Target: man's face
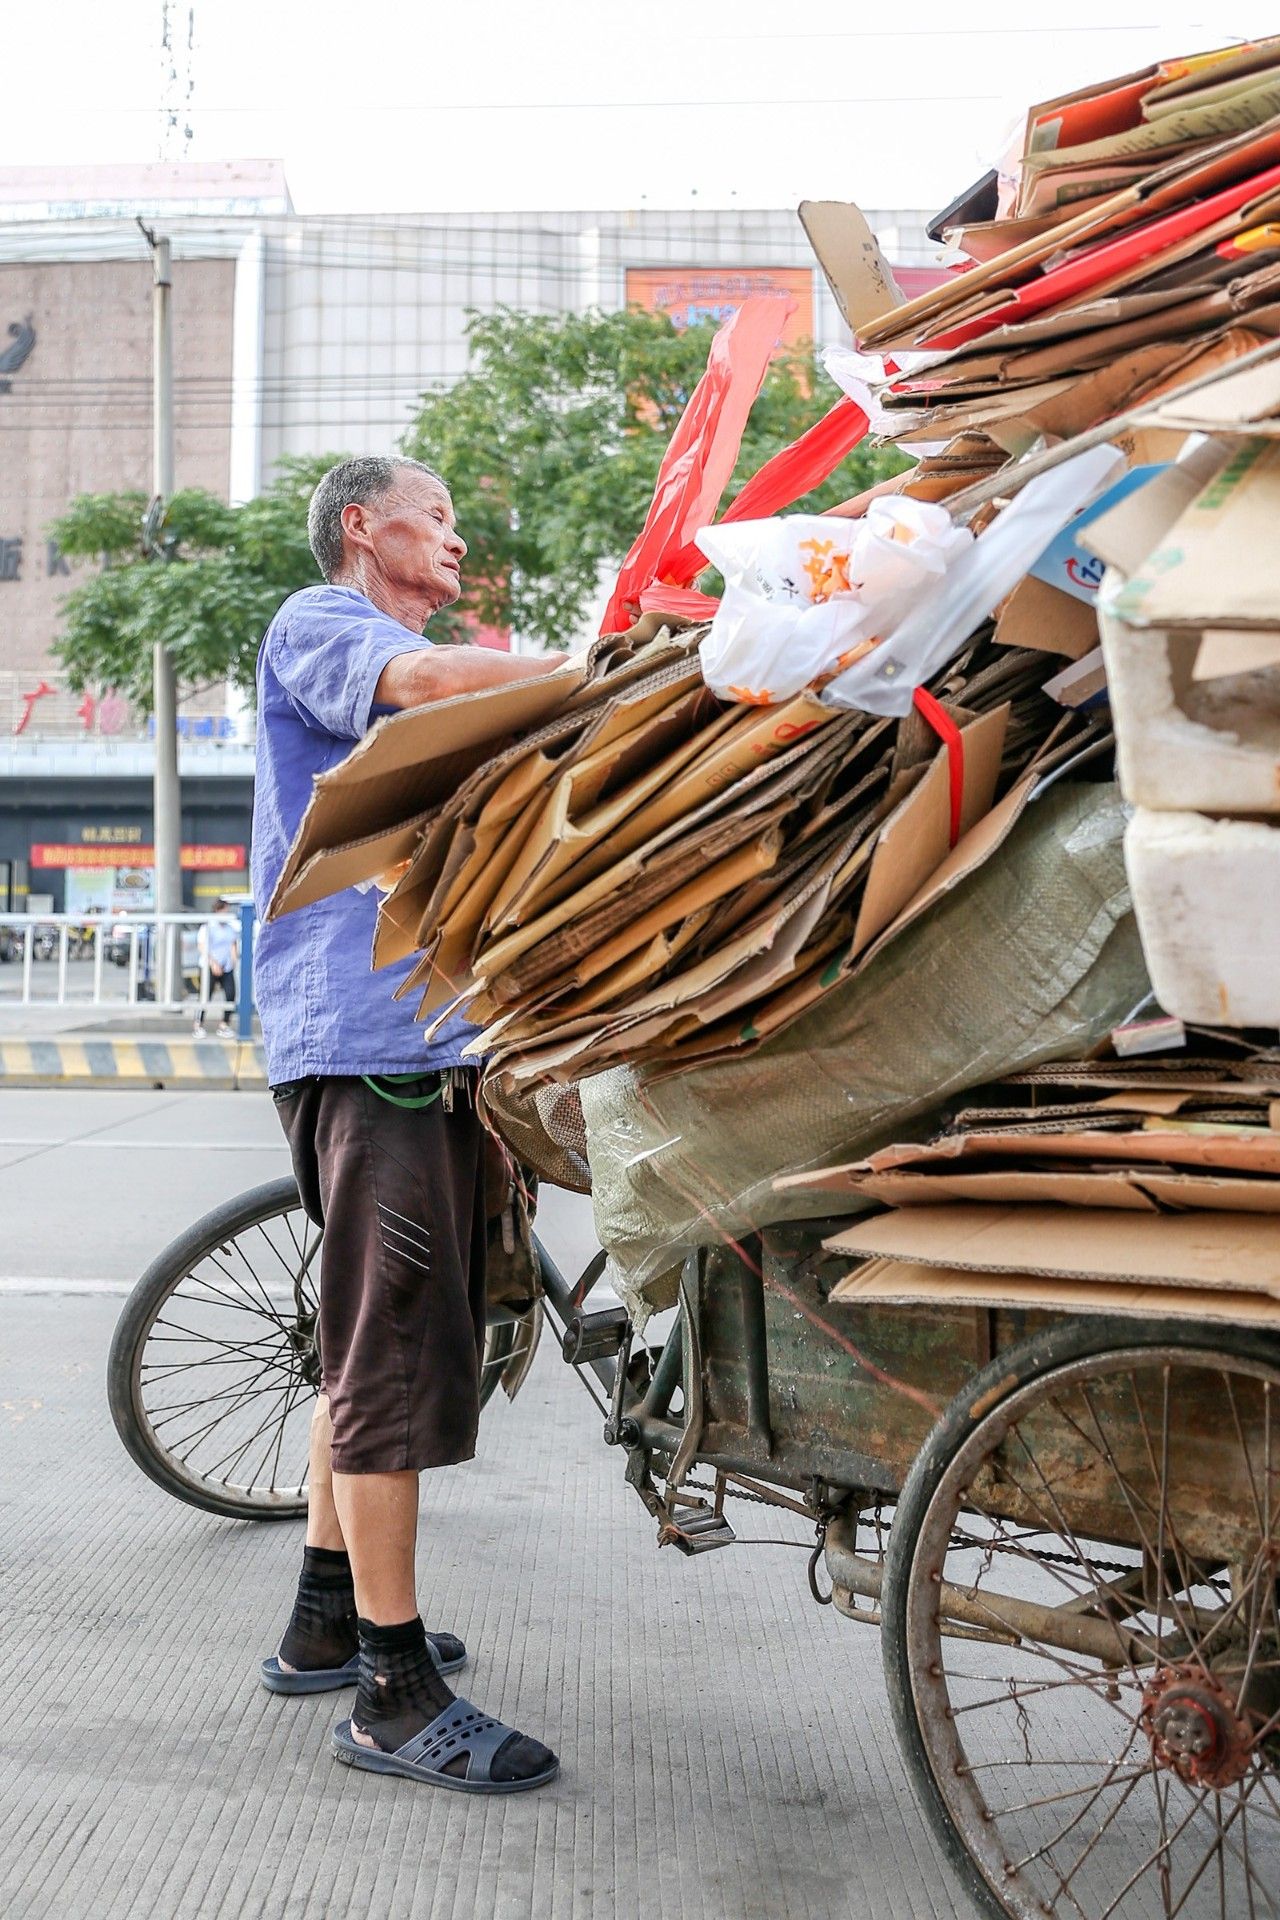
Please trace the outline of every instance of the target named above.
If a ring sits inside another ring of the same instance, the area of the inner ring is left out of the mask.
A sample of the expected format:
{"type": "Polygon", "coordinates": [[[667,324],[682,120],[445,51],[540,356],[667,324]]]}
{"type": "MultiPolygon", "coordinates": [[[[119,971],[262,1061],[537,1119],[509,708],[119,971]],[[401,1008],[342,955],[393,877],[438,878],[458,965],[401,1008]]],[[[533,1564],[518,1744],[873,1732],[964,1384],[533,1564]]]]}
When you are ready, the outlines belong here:
{"type": "Polygon", "coordinates": [[[344,509],[343,524],[348,535],[365,547],[389,585],[427,599],[433,612],[454,602],[461,592],[460,563],[468,548],[454,526],[454,512],[449,493],[441,483],[412,469],[399,469],[389,491],[366,506],[344,509]]]}

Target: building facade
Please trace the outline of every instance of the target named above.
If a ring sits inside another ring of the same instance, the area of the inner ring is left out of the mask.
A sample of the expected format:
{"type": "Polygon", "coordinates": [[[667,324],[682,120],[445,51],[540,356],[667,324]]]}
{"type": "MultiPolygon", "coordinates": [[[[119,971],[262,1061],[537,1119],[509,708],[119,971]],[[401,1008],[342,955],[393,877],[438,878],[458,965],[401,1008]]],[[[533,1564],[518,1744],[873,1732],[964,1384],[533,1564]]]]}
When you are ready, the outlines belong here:
{"type": "MultiPolygon", "coordinates": [[[[206,488],[235,502],[254,496],[286,455],[394,450],[423,392],[444,388],[466,372],[468,315],[507,306],[546,314],[638,303],[668,311],[677,324],[729,312],[747,293],[764,290],[793,305],[786,334],[824,344],[848,337],[796,218],[783,212],[656,211],[336,218],[295,215],[276,162],[0,173],[0,909],[86,910],[149,902],[151,746],[146,728],[109,689],[70,693],[56,663],[59,603],[75,579],[47,530],[77,493],[151,489],[151,266],[140,217],[172,240],[176,484],[206,488]]],[[[251,801],[252,715],[222,688],[186,701],[179,717],[185,883],[193,905],[243,880],[251,801]]],[[[869,214],[887,257],[912,274],[937,270],[923,212],[869,214]]]]}

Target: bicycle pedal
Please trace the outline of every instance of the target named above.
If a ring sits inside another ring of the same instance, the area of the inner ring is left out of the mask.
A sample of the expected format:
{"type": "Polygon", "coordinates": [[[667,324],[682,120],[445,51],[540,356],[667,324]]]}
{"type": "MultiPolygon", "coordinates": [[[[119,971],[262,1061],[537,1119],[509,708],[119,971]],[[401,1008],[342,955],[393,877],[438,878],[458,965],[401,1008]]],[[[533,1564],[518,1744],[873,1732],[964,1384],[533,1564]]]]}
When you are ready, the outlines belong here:
{"type": "Polygon", "coordinates": [[[678,1518],[670,1517],[659,1526],[658,1546],[674,1545],[683,1554],[690,1556],[732,1545],[737,1540],[734,1530],[725,1516],[707,1505],[685,1509],[678,1518]]]}
{"type": "Polygon", "coordinates": [[[618,1356],[629,1325],[629,1318],[626,1308],[619,1306],[588,1313],[577,1312],[566,1323],[562,1339],[562,1354],[566,1363],[575,1366],[618,1356]]]}

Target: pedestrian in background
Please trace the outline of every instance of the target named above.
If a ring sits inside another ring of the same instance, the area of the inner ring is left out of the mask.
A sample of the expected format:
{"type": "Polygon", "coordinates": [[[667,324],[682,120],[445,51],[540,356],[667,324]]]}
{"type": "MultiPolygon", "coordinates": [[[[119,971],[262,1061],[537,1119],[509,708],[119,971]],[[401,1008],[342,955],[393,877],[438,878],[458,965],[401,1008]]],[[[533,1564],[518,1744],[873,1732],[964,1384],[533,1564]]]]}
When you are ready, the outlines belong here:
{"type": "MultiPolygon", "coordinates": [[[[207,966],[210,1004],[216,989],[220,988],[225,1002],[217,1033],[219,1037],[232,1035],[231,1010],[236,1002],[236,974],[239,933],[237,921],[225,898],[215,900],[212,916],[199,928],[198,938],[201,986],[204,980],[207,966]]],[[[198,1035],[203,1033],[206,1008],[202,1003],[194,1022],[193,1031],[198,1035]]]]}

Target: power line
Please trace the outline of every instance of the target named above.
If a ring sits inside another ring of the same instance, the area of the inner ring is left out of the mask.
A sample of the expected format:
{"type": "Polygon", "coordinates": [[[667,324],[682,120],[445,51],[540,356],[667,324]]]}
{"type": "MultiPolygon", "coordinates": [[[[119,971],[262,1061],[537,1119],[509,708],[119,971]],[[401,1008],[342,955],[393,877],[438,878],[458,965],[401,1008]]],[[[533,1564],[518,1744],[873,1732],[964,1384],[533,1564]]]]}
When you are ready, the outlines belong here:
{"type": "MultiPolygon", "coordinates": [[[[378,101],[365,105],[344,103],[343,116],[366,114],[382,118],[389,114],[413,114],[426,119],[435,115],[504,112],[581,112],[616,113],[620,111],[675,110],[703,112],[747,108],[766,108],[775,113],[789,109],[838,108],[858,106],[947,104],[959,106],[1000,101],[1006,97],[998,93],[890,94],[879,92],[869,95],[821,96],[780,99],[776,97],[733,97],[722,99],[691,99],[507,100],[476,102],[389,103],[378,101]]],[[[259,104],[230,104],[193,108],[193,117],[262,114],[279,111],[281,100],[259,104]]],[[[79,108],[79,117],[155,116],[155,107],[121,106],[106,108],[79,108]]]]}

